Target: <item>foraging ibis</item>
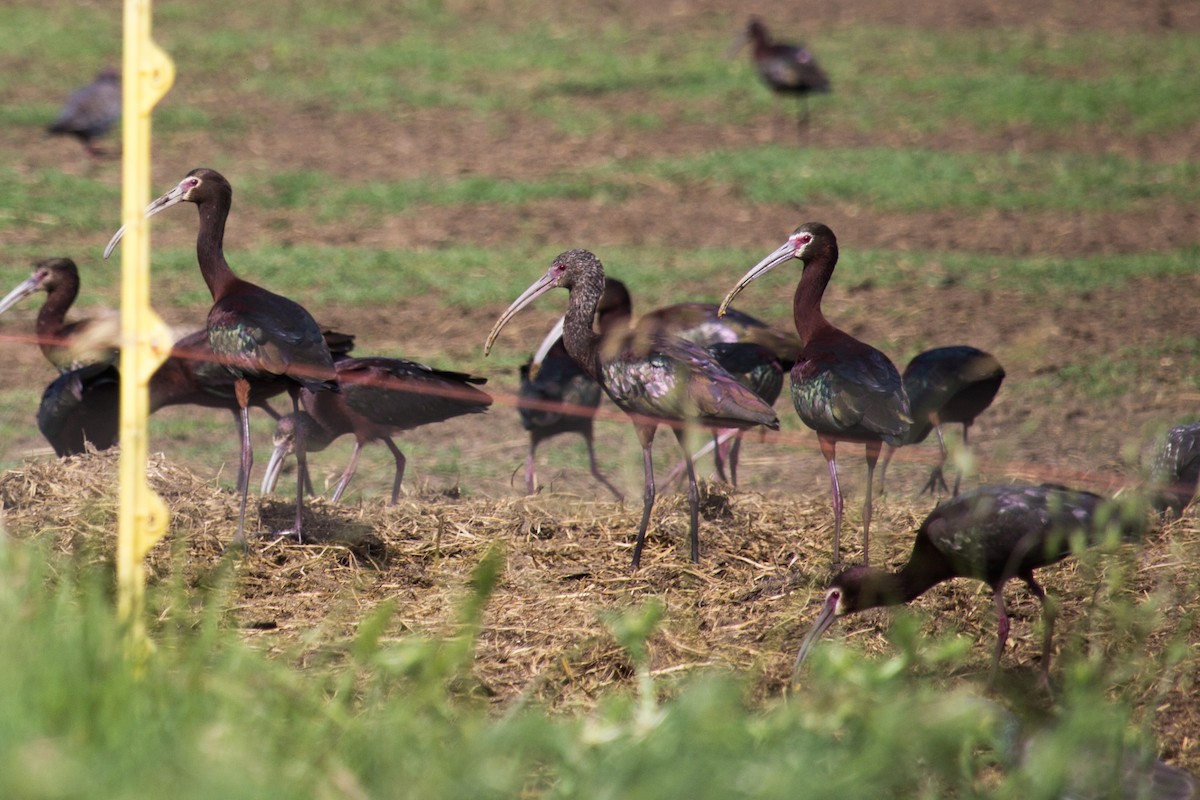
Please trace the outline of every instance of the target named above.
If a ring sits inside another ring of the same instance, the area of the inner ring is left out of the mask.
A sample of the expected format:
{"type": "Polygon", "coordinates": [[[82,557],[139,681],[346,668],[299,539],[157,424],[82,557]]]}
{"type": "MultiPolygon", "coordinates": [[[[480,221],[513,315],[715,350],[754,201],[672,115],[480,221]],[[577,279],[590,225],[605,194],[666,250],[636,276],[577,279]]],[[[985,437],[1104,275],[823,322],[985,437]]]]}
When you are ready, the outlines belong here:
{"type": "MultiPolygon", "coordinates": [[[[241,445],[239,522],[233,543],[244,545],[245,510],[253,456],[249,435],[249,404],[252,379],[273,378],[283,380],[293,403],[293,412],[298,412],[300,389],[337,392],[333,360],[320,328],[309,312],[296,302],[236,277],[223,254],[224,229],[232,203],[232,188],[227,179],[215,170],[200,167],[188,173],[173,189],[149,204],[145,212],[147,219],[181,202],[192,202],[198,207],[199,225],[196,246],[200,270],[214,300],[207,319],[207,336],[213,353],[235,377],[235,394],[239,408],[241,445]]],[[[298,465],[295,535],[302,542],[303,506],[303,475],[306,471],[303,429],[299,429],[296,449],[298,465]]],[[[106,259],[123,235],[124,225],[113,237],[104,251],[106,259]]]]}
{"type": "Polygon", "coordinates": [[[86,365],[61,374],[44,389],[37,413],[37,424],[40,431],[59,457],[85,453],[88,443],[97,450],[105,450],[117,443],[119,430],[120,381],[117,368],[109,364],[100,363],[86,365]]]}
{"type": "Polygon", "coordinates": [[[751,44],[753,62],[761,80],[776,94],[797,96],[798,104],[797,126],[802,129],[808,124],[808,95],[815,93],[828,93],[831,89],[830,79],[817,63],[809,50],[801,44],[791,44],[773,41],[763,22],[758,17],[751,17],[736,49],[746,42],[751,44]]]}
{"type": "Polygon", "coordinates": [[[554,287],[566,288],[571,296],[562,334],[567,352],[590,377],[597,381],[613,401],[630,416],[642,446],[645,480],[643,512],[632,562],[634,570],[639,564],[655,493],[651,444],[660,423],[681,424],[674,431],[688,463],[691,560],[699,560],[698,521],[698,489],[683,425],[693,423],[711,427],[740,428],[762,425],[777,429],[778,420],[772,408],[724,371],[706,350],[683,340],[661,336],[638,337],[630,336],[601,338],[591,326],[604,285],[604,272],[600,260],[589,251],[574,248],[559,255],[548,270],[509,306],[496,322],[483,349],[486,356],[504,325],[520,310],[554,287]]]}
{"type": "Polygon", "coordinates": [[[295,451],[300,440],[310,452],[322,450],[343,434],[353,434],[356,440],[353,454],[335,489],[332,502],[338,503],[355,471],[362,446],[372,441],[383,441],[395,458],[395,474],[390,503],[394,505],[399,497],[406,459],[391,437],[398,432],[446,420],[466,414],[484,412],[492,403],[492,397],[474,386],[486,383],[486,379],[461,373],[435,369],[419,363],[397,358],[368,357],[341,359],[334,364],[340,393],[301,389],[301,400],[304,410],[279,419],[274,436],[274,449],[265,471],[262,488],[264,494],[272,490],[287,455],[295,451]],[[298,435],[298,428],[304,428],[304,437],[298,435]]]}
{"type": "Polygon", "coordinates": [[[1151,501],[1156,511],[1167,516],[1179,516],[1195,497],[1200,477],[1200,422],[1173,427],[1167,434],[1157,454],[1152,468],[1151,501]]]}
{"type": "Polygon", "coordinates": [[[1033,570],[1058,562],[1071,554],[1071,538],[1082,535],[1088,544],[1100,544],[1114,527],[1124,539],[1134,539],[1144,532],[1146,520],[1123,512],[1098,495],[1054,485],[984,485],[938,505],[919,526],[909,561],[898,571],[892,572],[863,565],[850,566],[834,577],[828,589],[818,617],[801,646],[795,663],[798,671],[816,641],[838,617],[872,608],[908,603],[941,582],[962,576],[984,581],[992,590],[998,621],[992,672],[996,670],[1009,634],[1009,620],[1003,598],[1003,586],[1012,578],[1020,578],[1043,606],[1044,627],[1042,666],[1043,680],[1048,676],[1054,615],[1046,605],[1045,592],[1034,578],[1033,570]]]}
{"type": "Polygon", "coordinates": [[[108,132],[121,117],[122,107],[120,74],[116,69],[106,68],[99,72],[92,83],[71,93],[61,110],[59,116],[47,129],[48,134],[73,136],[80,141],[90,156],[97,158],[104,155],[95,142],[108,132]]]}
{"type": "Polygon", "coordinates": [[[24,298],[38,291],[45,291],[47,296],[36,318],[35,331],[38,344],[46,358],[62,373],[93,363],[111,364],[116,361],[118,350],[106,343],[115,341],[119,323],[115,314],[66,322],[66,314],[76,299],[80,288],[80,279],[76,263],[71,258],[57,257],[38,261],[29,277],[0,300],[0,315],[8,310],[24,298]]]}
{"type": "MultiPolygon", "coordinates": [[[[591,474],[619,500],[623,500],[623,495],[600,471],[594,449],[594,419],[602,394],[601,387],[579,367],[567,352],[562,340],[561,320],[545,338],[532,358],[520,368],[519,399],[536,403],[518,404],[518,411],[521,425],[531,436],[525,471],[526,493],[533,496],[537,489],[535,454],[540,443],[563,433],[579,433],[585,440],[591,474]]],[[[608,277],[598,305],[596,322],[602,337],[625,327],[631,314],[632,302],[626,286],[619,280],[608,277]]]]}
{"type": "MultiPolygon", "coordinates": [[[[896,448],[925,441],[931,431],[936,431],[941,457],[922,490],[932,494],[939,488],[948,490],[943,473],[947,454],[941,428],[944,423],[961,423],[963,427],[963,446],[968,446],[968,432],[976,417],[991,405],[1005,377],[1005,371],[994,356],[971,346],[961,345],[935,348],[920,353],[909,362],[902,376],[903,383],[909,399],[913,423],[896,445],[885,445],[879,467],[880,494],[884,491],[886,468],[896,448]]],[[[959,494],[961,475],[957,475],[952,494],[959,494]]]]}
{"type": "Polygon", "coordinates": [[[821,310],[822,296],[837,263],[838,249],[834,233],[822,223],[807,223],[797,227],[786,242],[749,270],[725,298],[718,313],[724,313],[735,296],[754,280],[793,258],[803,262],[802,276],[796,288],[793,305],[796,329],[804,344],[791,371],[793,403],[801,420],[815,431],[830,474],[835,518],[833,564],[840,563],[840,533],[843,505],[835,458],[836,444],[840,441],[864,443],[866,452],[867,480],[863,511],[863,563],[869,563],[869,533],[872,511],[872,486],[874,469],[883,443],[898,444],[912,422],[908,400],[899,372],[885,354],[828,323],[821,310]]]}

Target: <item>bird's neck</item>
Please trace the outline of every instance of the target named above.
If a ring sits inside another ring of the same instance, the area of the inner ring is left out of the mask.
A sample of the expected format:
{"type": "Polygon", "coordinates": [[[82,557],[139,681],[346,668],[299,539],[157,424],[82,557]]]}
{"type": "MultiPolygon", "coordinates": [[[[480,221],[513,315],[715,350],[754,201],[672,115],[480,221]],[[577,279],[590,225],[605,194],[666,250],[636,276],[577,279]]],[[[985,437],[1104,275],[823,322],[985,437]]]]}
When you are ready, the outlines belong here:
{"type": "Polygon", "coordinates": [[[79,286],[78,280],[62,279],[48,295],[37,315],[35,329],[42,347],[57,345],[62,343],[49,341],[57,336],[63,326],[66,314],[77,297],[79,286]]]}
{"type": "Polygon", "coordinates": [[[879,607],[907,604],[944,579],[911,567],[911,563],[895,573],[871,568],[862,580],[853,610],[858,611],[879,607]]]}
{"type": "Polygon", "coordinates": [[[229,209],[210,203],[201,203],[199,207],[200,222],[197,240],[197,256],[203,277],[214,300],[221,299],[237,279],[223,255],[223,236],[229,209]]]}
{"type": "Polygon", "coordinates": [[[589,285],[571,287],[571,300],[564,320],[563,333],[563,342],[569,356],[593,379],[599,381],[600,368],[599,349],[600,336],[593,330],[593,321],[601,293],[589,285]]]}
{"type": "Polygon", "coordinates": [[[806,263],[800,280],[795,291],[793,303],[794,320],[798,335],[805,344],[812,340],[821,330],[831,327],[822,312],[821,305],[824,292],[833,272],[836,256],[836,250],[832,258],[823,256],[806,263]]]}

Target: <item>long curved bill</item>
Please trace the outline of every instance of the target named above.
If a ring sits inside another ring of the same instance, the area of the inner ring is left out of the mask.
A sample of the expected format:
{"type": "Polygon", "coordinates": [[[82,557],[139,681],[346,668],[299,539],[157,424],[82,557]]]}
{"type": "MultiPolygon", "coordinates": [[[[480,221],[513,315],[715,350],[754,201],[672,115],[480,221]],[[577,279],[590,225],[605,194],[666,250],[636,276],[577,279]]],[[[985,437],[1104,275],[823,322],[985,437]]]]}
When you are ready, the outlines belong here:
{"type": "Polygon", "coordinates": [[[522,309],[544,293],[555,287],[558,275],[553,268],[536,281],[515,300],[496,322],[487,339],[484,349],[484,356],[488,355],[501,329],[522,309]]]}
{"type": "MultiPolygon", "coordinates": [[[[145,210],[145,218],[149,218],[174,205],[184,200],[188,189],[184,184],[188,179],[186,178],[168,192],[150,203],[145,210]]],[[[112,252],[123,237],[128,225],[123,225],[114,235],[104,250],[103,258],[108,259],[112,252]]]]}
{"type": "Polygon", "coordinates": [[[539,368],[556,342],[562,337],[565,324],[565,313],[557,321],[546,335],[536,351],[531,361],[529,376],[530,381],[536,379],[539,368]]]}
{"type": "Polygon", "coordinates": [[[36,274],[34,274],[13,289],[10,293],[0,300],[0,315],[24,298],[38,290],[41,284],[41,278],[36,274]]]}
{"type": "Polygon", "coordinates": [[[795,256],[795,248],[790,239],[749,270],[726,296],[718,309],[718,317],[723,316],[735,297],[751,282],[772,269],[789,260],[795,256]]]}
{"type": "Polygon", "coordinates": [[[292,451],[292,440],[288,438],[277,442],[266,467],[261,488],[261,494],[267,494],[273,492],[280,476],[286,458],[292,451]]]}
{"type": "Polygon", "coordinates": [[[835,592],[829,592],[820,612],[812,627],[800,646],[794,665],[792,676],[792,685],[798,683],[800,670],[815,643],[837,618],[839,595],[835,592]]]}

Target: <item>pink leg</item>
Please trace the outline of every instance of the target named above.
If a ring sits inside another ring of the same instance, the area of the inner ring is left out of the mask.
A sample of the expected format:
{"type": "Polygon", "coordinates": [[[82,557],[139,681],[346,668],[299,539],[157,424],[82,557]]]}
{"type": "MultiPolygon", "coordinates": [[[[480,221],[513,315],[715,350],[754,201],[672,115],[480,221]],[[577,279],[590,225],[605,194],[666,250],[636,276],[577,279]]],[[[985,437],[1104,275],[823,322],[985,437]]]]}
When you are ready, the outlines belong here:
{"type": "Polygon", "coordinates": [[[843,502],[838,479],[835,455],[836,441],[822,436],[818,435],[819,444],[822,454],[826,459],[831,481],[831,485],[835,518],[835,526],[833,546],[833,566],[837,566],[841,563],[840,548],[840,534],[843,506],[843,502]]]}

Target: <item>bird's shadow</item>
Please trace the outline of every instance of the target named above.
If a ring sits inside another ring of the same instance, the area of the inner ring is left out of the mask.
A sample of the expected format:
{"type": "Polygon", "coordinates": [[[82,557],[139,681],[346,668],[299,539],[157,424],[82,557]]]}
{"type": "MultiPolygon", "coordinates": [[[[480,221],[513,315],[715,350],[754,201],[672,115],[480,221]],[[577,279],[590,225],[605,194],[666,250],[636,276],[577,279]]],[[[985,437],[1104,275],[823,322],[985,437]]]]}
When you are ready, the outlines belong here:
{"type": "Polygon", "coordinates": [[[262,538],[283,538],[301,546],[331,546],[345,548],[348,560],[353,559],[360,564],[376,568],[384,568],[391,557],[390,549],[372,526],[321,500],[306,499],[304,514],[303,541],[298,543],[294,534],[290,532],[295,522],[295,502],[266,499],[260,505],[260,518],[263,528],[262,538]]]}

